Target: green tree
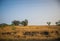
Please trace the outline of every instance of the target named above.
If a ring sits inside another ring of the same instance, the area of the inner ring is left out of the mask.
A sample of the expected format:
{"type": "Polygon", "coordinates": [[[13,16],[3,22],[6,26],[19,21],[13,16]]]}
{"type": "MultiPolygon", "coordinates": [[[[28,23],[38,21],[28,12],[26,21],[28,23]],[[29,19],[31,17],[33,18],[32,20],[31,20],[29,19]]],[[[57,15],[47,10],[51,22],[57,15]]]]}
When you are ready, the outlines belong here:
{"type": "Polygon", "coordinates": [[[13,22],[12,20],[12,25],[16,25],[16,26],[20,24],[20,21],[14,20],[13,22]]]}
{"type": "Polygon", "coordinates": [[[60,26],[60,20],[55,23],[57,24],[55,25],[60,26]]]}
{"type": "Polygon", "coordinates": [[[28,21],[29,20],[25,19],[26,25],[28,25],[28,21]]]}
{"type": "Polygon", "coordinates": [[[27,26],[28,24],[28,20],[26,18],[25,20],[20,23],[24,26],[27,26]]]}
{"type": "Polygon", "coordinates": [[[0,27],[4,27],[9,25],[5,23],[2,23],[1,22],[0,27]]]}
{"type": "Polygon", "coordinates": [[[51,22],[47,22],[47,23],[50,27],[51,22]]]}

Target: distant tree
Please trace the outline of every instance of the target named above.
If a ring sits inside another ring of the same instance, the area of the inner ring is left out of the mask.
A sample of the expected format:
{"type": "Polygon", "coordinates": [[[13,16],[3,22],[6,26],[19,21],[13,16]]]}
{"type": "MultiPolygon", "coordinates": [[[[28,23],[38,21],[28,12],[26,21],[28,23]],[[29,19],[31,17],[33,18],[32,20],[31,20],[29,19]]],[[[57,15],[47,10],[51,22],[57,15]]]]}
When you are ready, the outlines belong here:
{"type": "Polygon", "coordinates": [[[1,22],[0,27],[4,27],[9,25],[5,23],[2,23],[1,22]]]}
{"type": "Polygon", "coordinates": [[[29,20],[25,19],[26,25],[28,25],[28,21],[29,20]]]}
{"type": "Polygon", "coordinates": [[[50,27],[51,22],[47,22],[47,23],[50,27]]]}
{"type": "Polygon", "coordinates": [[[55,25],[60,26],[60,20],[55,23],[57,24],[55,25]]]}
{"type": "Polygon", "coordinates": [[[20,21],[14,20],[13,22],[12,20],[12,25],[19,25],[20,23],[20,21]]]}
{"type": "Polygon", "coordinates": [[[25,20],[20,23],[24,26],[27,26],[28,24],[28,20],[26,18],[25,20]]]}

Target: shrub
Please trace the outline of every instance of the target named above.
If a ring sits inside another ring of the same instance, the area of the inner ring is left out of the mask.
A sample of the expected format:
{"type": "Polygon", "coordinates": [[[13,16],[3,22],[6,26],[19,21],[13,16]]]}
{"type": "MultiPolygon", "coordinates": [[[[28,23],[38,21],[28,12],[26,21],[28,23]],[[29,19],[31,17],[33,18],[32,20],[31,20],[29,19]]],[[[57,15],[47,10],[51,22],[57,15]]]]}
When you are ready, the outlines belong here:
{"type": "Polygon", "coordinates": [[[20,23],[24,26],[27,26],[28,24],[28,20],[26,18],[25,20],[20,23]]]}
{"type": "Polygon", "coordinates": [[[60,26],[60,20],[55,23],[57,24],[55,25],[60,26]]]}
{"type": "Polygon", "coordinates": [[[47,22],[47,23],[50,27],[51,22],[47,22]]]}
{"type": "Polygon", "coordinates": [[[0,27],[4,27],[9,25],[5,23],[1,23],[3,24],[0,24],[0,27]]]}
{"type": "Polygon", "coordinates": [[[13,22],[12,20],[12,25],[19,25],[20,23],[20,21],[14,20],[13,22]]]}

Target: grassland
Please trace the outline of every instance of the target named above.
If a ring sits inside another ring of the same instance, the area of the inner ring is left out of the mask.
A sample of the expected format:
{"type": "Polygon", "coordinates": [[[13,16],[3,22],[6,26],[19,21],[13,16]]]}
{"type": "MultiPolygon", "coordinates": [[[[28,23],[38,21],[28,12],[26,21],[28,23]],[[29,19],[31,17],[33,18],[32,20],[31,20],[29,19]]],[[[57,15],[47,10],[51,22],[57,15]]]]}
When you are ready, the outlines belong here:
{"type": "MultiPolygon", "coordinates": [[[[7,26],[3,28],[0,28],[0,39],[6,39],[6,40],[10,39],[11,41],[13,40],[15,41],[16,40],[16,41],[28,41],[29,40],[29,41],[41,41],[41,40],[44,40],[44,41],[46,40],[49,41],[60,38],[60,26],[7,26]],[[14,39],[16,39],[14,40],[14,39]],[[11,40],[12,39],[12,40],[11,40]]],[[[0,41],[1,41],[1,40],[0,41]]]]}

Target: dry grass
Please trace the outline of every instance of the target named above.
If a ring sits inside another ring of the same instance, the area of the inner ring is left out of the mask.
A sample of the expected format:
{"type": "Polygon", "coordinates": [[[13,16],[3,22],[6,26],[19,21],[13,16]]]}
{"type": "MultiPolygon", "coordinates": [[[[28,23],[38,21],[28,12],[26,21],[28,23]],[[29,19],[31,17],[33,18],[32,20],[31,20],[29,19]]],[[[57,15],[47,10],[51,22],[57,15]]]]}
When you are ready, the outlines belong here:
{"type": "Polygon", "coordinates": [[[59,37],[60,39],[60,31],[59,33],[60,29],[60,26],[7,26],[2,29],[0,27],[0,39],[54,39],[59,37]],[[34,36],[28,35],[24,35],[25,32],[31,32],[29,33],[33,32],[37,32],[39,33],[32,35],[34,36]],[[45,33],[45,31],[49,33],[48,35],[42,34],[44,31],[45,33]],[[6,32],[4,33],[10,32],[7,34],[2,34],[2,33],[6,32]],[[14,32],[15,32],[15,33],[14,34],[14,32]]]}

